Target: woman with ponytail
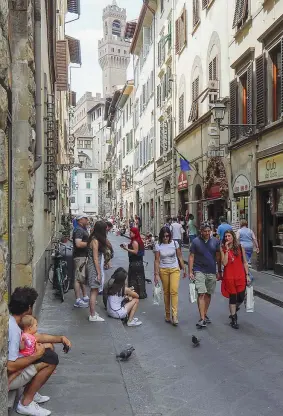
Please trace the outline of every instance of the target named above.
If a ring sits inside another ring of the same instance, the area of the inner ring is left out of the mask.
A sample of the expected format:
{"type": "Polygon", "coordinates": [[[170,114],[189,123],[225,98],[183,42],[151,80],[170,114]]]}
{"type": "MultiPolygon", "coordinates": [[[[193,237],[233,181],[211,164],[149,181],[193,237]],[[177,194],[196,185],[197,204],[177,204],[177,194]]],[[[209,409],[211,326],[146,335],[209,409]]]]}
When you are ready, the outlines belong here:
{"type": "Polygon", "coordinates": [[[145,299],[147,296],[145,284],[145,276],[143,260],[144,252],[144,244],[141,238],[138,228],[132,227],[130,230],[130,235],[131,241],[129,245],[120,245],[124,250],[128,251],[129,260],[128,283],[128,287],[133,287],[135,292],[138,294],[140,299],[145,299]]]}

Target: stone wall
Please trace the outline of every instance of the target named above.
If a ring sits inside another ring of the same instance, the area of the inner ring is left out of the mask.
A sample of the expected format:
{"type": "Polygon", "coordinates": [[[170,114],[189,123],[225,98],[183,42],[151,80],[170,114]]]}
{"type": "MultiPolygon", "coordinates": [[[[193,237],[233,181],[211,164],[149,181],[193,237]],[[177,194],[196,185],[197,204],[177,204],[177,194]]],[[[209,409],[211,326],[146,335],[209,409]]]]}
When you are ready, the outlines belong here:
{"type": "Polygon", "coordinates": [[[7,371],[6,367],[7,355],[7,329],[8,325],[7,298],[7,285],[9,273],[8,250],[9,231],[8,224],[8,148],[7,127],[9,82],[10,66],[8,48],[8,0],[1,0],[0,5],[0,404],[0,416],[7,415],[7,371]]]}
{"type": "Polygon", "coordinates": [[[12,5],[10,12],[10,22],[12,30],[11,36],[12,40],[11,44],[12,64],[12,133],[13,139],[12,144],[13,172],[12,170],[13,184],[12,221],[12,289],[21,285],[33,285],[32,264],[34,246],[33,231],[34,211],[33,207],[34,191],[34,177],[30,173],[34,163],[35,115],[35,75],[34,52],[34,23],[33,0],[16,0],[12,5]]]}

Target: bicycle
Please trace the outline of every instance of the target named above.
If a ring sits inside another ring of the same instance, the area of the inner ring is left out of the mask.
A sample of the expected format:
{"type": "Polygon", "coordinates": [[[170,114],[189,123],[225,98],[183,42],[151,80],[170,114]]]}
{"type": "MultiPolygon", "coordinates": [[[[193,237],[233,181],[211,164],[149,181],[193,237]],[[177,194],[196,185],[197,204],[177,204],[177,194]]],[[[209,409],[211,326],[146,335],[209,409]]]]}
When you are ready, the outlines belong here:
{"type": "Polygon", "coordinates": [[[53,262],[49,268],[48,277],[49,280],[52,284],[54,289],[58,292],[62,302],[64,302],[64,298],[69,289],[70,283],[67,270],[67,263],[64,259],[64,257],[61,252],[60,247],[64,247],[66,253],[66,249],[72,250],[72,247],[69,248],[57,240],[52,242],[54,246],[51,250],[47,250],[52,252],[51,257],[53,262]]]}

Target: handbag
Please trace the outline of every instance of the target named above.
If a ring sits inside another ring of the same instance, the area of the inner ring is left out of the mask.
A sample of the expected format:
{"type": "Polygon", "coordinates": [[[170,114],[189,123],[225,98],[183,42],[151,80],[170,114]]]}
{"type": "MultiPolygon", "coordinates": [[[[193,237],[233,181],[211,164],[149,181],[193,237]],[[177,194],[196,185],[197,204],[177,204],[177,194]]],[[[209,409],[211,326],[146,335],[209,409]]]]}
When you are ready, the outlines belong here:
{"type": "Polygon", "coordinates": [[[178,261],[178,265],[180,270],[183,270],[183,268],[179,259],[178,255],[177,254],[177,250],[176,243],[174,240],[174,243],[176,251],[176,256],[178,261]]]}

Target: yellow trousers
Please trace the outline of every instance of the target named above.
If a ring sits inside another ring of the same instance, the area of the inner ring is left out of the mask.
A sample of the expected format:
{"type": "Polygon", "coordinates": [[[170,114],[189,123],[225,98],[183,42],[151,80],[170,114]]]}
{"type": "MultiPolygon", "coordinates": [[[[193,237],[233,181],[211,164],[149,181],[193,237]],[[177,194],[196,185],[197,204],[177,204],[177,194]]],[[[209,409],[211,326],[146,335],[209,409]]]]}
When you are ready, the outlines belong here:
{"type": "Polygon", "coordinates": [[[177,318],[178,314],[178,292],[180,277],[180,272],[179,268],[160,268],[160,276],[163,288],[164,295],[165,313],[165,318],[169,320],[170,318],[170,308],[171,310],[172,316],[177,318]]]}

